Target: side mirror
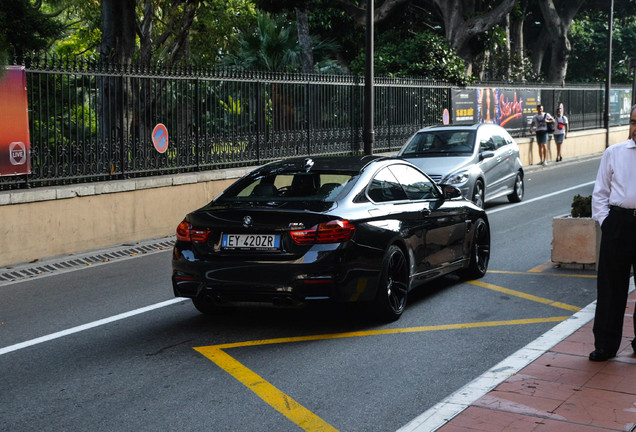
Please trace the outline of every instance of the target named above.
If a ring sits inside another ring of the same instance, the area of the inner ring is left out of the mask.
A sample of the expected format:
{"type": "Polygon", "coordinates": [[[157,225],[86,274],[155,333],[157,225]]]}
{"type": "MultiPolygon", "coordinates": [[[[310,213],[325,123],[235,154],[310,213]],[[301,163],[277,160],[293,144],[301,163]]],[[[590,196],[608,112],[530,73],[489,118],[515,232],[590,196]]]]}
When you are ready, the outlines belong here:
{"type": "Polygon", "coordinates": [[[461,191],[456,187],[455,186],[443,184],[444,185],[440,185],[441,188],[445,199],[453,199],[462,197],[461,191]]]}
{"type": "Polygon", "coordinates": [[[494,157],[495,153],[492,151],[488,150],[480,153],[480,160],[484,160],[485,159],[494,157]]]}

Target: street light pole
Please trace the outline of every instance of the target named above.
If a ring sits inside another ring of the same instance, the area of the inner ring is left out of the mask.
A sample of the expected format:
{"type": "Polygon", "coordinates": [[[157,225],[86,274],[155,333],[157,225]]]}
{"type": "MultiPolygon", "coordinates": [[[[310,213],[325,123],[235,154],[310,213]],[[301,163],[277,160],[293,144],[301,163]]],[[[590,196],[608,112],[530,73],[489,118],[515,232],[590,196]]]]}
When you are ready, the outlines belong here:
{"type": "Polygon", "coordinates": [[[609,123],[610,98],[611,80],[611,75],[612,67],[611,69],[612,55],[612,42],[613,22],[613,18],[614,0],[610,0],[610,8],[608,24],[608,50],[607,73],[606,81],[605,100],[604,125],[606,132],[606,143],[605,148],[609,147],[610,138],[609,123]]]}
{"type": "Polygon", "coordinates": [[[373,69],[374,63],[374,26],[373,22],[374,12],[374,0],[366,0],[366,38],[365,61],[365,75],[364,98],[364,123],[363,132],[364,154],[370,156],[373,152],[374,132],[374,124],[373,120],[374,112],[374,92],[373,87],[374,73],[373,69]]]}

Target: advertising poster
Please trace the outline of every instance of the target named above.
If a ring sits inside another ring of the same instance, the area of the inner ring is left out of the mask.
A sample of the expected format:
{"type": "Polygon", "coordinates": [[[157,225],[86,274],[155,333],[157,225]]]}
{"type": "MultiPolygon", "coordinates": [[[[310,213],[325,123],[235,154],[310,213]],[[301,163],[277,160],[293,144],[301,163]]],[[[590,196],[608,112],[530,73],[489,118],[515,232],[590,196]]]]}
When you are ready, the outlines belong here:
{"type": "Polygon", "coordinates": [[[493,123],[500,125],[512,133],[527,129],[535,110],[537,104],[540,99],[538,90],[486,88],[479,88],[475,89],[454,89],[452,94],[453,124],[493,123]]]}
{"type": "Polygon", "coordinates": [[[474,90],[466,89],[452,89],[452,114],[451,116],[453,124],[473,124],[479,121],[476,118],[477,113],[476,106],[476,100],[474,96],[474,90]]]}
{"type": "Polygon", "coordinates": [[[610,125],[615,125],[626,124],[629,122],[629,118],[631,107],[631,90],[619,89],[621,90],[610,90],[610,105],[609,114],[610,116],[609,121],[610,125]]]}
{"type": "Polygon", "coordinates": [[[29,174],[31,170],[30,153],[30,142],[28,120],[28,108],[26,84],[26,74],[24,68],[19,66],[5,68],[0,78],[0,176],[29,174]]]}

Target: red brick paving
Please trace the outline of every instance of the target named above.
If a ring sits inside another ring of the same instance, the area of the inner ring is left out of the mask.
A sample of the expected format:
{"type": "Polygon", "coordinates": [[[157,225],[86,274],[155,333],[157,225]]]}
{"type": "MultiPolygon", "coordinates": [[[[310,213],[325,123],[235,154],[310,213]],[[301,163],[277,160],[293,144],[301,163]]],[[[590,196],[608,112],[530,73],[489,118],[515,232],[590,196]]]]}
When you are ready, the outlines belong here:
{"type": "Polygon", "coordinates": [[[587,357],[593,349],[592,321],[587,324],[548,351],[532,363],[496,387],[438,430],[442,432],[578,432],[629,431],[636,430],[636,357],[630,344],[634,336],[632,313],[636,297],[636,292],[631,294],[625,319],[623,343],[617,357],[606,362],[590,362],[587,357]]]}

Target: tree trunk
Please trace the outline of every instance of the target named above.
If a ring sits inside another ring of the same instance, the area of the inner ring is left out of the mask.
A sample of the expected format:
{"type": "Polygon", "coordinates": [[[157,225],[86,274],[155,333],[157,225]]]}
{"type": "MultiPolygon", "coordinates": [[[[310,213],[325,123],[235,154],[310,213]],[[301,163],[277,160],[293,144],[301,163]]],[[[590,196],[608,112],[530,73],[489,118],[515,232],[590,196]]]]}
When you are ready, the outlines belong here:
{"type": "Polygon", "coordinates": [[[511,65],[512,61],[511,50],[511,21],[510,14],[507,14],[504,19],[504,23],[506,36],[506,47],[505,51],[506,61],[506,78],[510,78],[512,74],[512,70],[511,65]]]}
{"type": "Polygon", "coordinates": [[[476,6],[480,3],[476,0],[432,0],[439,11],[444,23],[445,38],[449,43],[457,52],[460,57],[465,61],[467,74],[471,74],[475,54],[470,47],[470,42],[472,38],[490,29],[501,22],[512,10],[517,0],[501,0],[495,8],[476,15],[476,6]]]}
{"type": "Polygon", "coordinates": [[[525,58],[524,45],[524,39],[523,35],[524,33],[525,13],[527,2],[522,2],[520,14],[516,14],[511,17],[510,31],[511,47],[511,53],[513,57],[521,60],[525,58]]]}
{"type": "MultiPolygon", "coordinates": [[[[135,0],[102,0],[102,39],[100,48],[101,60],[105,65],[117,65],[124,69],[131,64],[133,58],[135,46],[135,0]]],[[[112,159],[116,156],[114,150],[109,151],[116,142],[124,145],[128,120],[124,118],[125,106],[129,98],[127,94],[129,87],[125,85],[123,76],[116,76],[98,78],[99,92],[99,124],[103,153],[100,159],[100,169],[105,169],[112,172],[117,163],[112,159]]]]}
{"type": "Polygon", "coordinates": [[[307,8],[299,9],[301,8],[295,8],[296,16],[298,37],[299,43],[302,49],[302,70],[306,73],[311,73],[314,71],[313,44],[309,32],[307,8]]]}
{"type": "Polygon", "coordinates": [[[130,64],[134,53],[135,45],[135,0],[102,0],[102,37],[100,51],[102,57],[119,64],[130,64]]]}
{"type": "Polygon", "coordinates": [[[549,37],[541,37],[535,41],[531,49],[531,60],[533,73],[537,76],[541,75],[542,66],[546,51],[550,45],[551,41],[549,37]]]}
{"type": "Polygon", "coordinates": [[[580,8],[584,0],[562,0],[558,2],[558,10],[553,0],[540,0],[539,5],[549,33],[552,44],[551,60],[549,71],[547,75],[548,81],[563,84],[565,80],[569,55],[571,50],[571,46],[567,36],[573,19],[580,8]]]}

